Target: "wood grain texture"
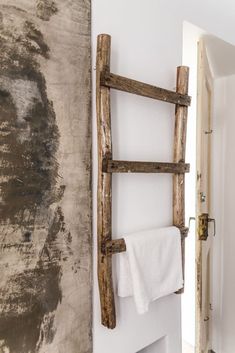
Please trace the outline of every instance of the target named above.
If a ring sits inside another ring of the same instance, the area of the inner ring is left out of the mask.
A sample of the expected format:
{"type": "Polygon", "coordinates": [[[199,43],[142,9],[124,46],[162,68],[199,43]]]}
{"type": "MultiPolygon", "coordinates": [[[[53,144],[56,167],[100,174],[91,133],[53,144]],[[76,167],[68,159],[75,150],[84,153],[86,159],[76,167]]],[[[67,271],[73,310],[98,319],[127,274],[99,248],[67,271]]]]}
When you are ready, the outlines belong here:
{"type": "Polygon", "coordinates": [[[91,86],[90,73],[91,69],[90,50],[90,0],[0,0],[0,41],[1,45],[0,60],[0,185],[1,189],[0,212],[0,353],[92,353],[91,325],[92,319],[92,300],[91,197],[91,86]]]}
{"type": "Polygon", "coordinates": [[[105,35],[99,35],[97,40],[96,85],[96,89],[97,95],[96,99],[98,139],[98,212],[97,219],[98,227],[97,231],[98,243],[98,275],[101,309],[102,324],[107,327],[113,329],[116,325],[116,319],[114,298],[112,278],[112,256],[107,256],[101,251],[105,243],[112,239],[112,175],[109,173],[103,173],[102,168],[102,163],[104,159],[112,159],[111,126],[110,95],[110,89],[100,85],[100,75],[103,70],[109,71],[110,67],[110,56],[111,36],[103,34],[105,35]]]}
{"type": "Polygon", "coordinates": [[[174,173],[176,174],[189,172],[189,168],[190,168],[189,164],[179,163],[175,163],[153,162],[130,161],[129,161],[103,160],[103,172],[110,173],[174,173]]]}
{"type": "MultiPolygon", "coordinates": [[[[180,105],[176,105],[175,119],[174,142],[174,163],[185,163],[186,138],[187,120],[188,108],[180,105]]],[[[184,227],[185,223],[185,174],[175,174],[173,177],[173,224],[179,228],[184,227]]],[[[177,68],[177,74],[176,91],[181,94],[187,94],[188,90],[189,68],[182,66],[177,68]]],[[[185,259],[185,242],[182,238],[182,253],[183,271],[184,273],[185,259]]],[[[180,293],[184,292],[182,290],[180,293]]]]}
{"type": "Polygon", "coordinates": [[[106,245],[103,250],[106,255],[112,255],[118,253],[125,252],[126,250],[126,244],[124,239],[122,237],[121,239],[117,239],[106,242],[106,245]]]}
{"type": "Polygon", "coordinates": [[[168,90],[154,86],[141,82],[124,77],[108,72],[104,70],[101,76],[101,84],[104,86],[126,92],[146,97],[166,102],[175,104],[179,104],[185,106],[190,106],[191,98],[186,94],[181,94],[180,92],[176,92],[168,90]]]}

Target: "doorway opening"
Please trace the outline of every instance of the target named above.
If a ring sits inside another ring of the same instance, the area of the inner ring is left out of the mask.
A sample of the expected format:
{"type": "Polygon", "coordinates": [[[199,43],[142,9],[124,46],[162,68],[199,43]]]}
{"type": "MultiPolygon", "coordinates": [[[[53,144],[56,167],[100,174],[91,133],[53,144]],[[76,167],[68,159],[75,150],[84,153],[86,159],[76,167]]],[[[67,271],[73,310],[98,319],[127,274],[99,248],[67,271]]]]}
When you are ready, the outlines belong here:
{"type": "Polygon", "coordinates": [[[208,227],[208,239],[199,241],[196,232],[195,222],[191,222],[189,235],[186,244],[186,254],[185,267],[186,273],[185,292],[182,298],[182,325],[183,353],[231,353],[235,346],[235,338],[231,328],[235,326],[235,305],[233,299],[235,295],[235,282],[231,278],[231,269],[235,267],[235,259],[234,255],[235,245],[233,214],[235,194],[235,159],[233,151],[235,147],[235,140],[234,136],[235,126],[235,47],[220,39],[185,21],[183,35],[183,65],[190,66],[190,76],[189,93],[193,98],[191,107],[189,111],[186,160],[191,164],[191,172],[186,178],[186,222],[191,217],[195,217],[198,225],[199,215],[208,214],[209,219],[215,219],[216,225],[216,233],[214,238],[213,224],[208,227]],[[207,184],[200,183],[201,173],[199,165],[199,152],[201,156],[201,160],[210,176],[207,175],[207,184]],[[211,75],[211,88],[206,82],[205,59],[211,75]],[[199,125],[199,118],[204,124],[207,116],[211,127],[199,125]],[[210,150],[209,154],[202,152],[202,148],[210,150]],[[202,142],[201,153],[198,145],[200,140],[202,142]],[[210,161],[205,162],[205,154],[210,161]],[[203,43],[199,48],[198,43],[203,43]],[[202,80],[205,84],[203,89],[202,80]],[[203,61],[201,56],[203,51],[203,61]],[[192,190],[197,190],[193,194],[192,190]],[[204,69],[200,72],[203,65],[204,69]]]}

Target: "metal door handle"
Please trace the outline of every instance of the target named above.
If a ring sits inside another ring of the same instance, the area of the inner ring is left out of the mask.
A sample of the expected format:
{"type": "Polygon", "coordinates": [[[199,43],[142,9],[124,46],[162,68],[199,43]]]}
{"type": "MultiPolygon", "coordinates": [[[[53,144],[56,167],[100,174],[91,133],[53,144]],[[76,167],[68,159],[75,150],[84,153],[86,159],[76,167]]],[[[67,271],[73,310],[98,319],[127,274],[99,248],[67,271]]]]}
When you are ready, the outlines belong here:
{"type": "Polygon", "coordinates": [[[189,230],[190,228],[191,221],[195,220],[194,221],[197,219],[194,217],[190,217],[189,220],[188,226],[189,230]]]}
{"type": "MultiPolygon", "coordinates": [[[[198,216],[198,229],[199,239],[202,240],[207,240],[208,236],[208,224],[209,222],[213,222],[214,227],[213,236],[217,235],[216,234],[216,220],[212,218],[209,218],[207,213],[204,213],[198,216]]],[[[194,217],[190,217],[189,220],[189,229],[190,227],[191,221],[196,220],[196,218],[194,217]]]]}
{"type": "Polygon", "coordinates": [[[217,235],[216,234],[216,220],[212,218],[208,218],[208,222],[213,222],[213,227],[214,225],[213,229],[214,228],[213,236],[217,235]]]}

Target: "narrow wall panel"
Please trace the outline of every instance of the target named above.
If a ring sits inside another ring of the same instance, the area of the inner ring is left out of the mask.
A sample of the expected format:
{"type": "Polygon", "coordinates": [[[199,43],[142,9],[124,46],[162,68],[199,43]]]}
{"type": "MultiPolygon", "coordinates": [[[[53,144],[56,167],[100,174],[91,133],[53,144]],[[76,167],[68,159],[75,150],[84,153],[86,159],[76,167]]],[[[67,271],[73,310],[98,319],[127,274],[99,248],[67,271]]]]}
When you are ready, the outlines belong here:
{"type": "Polygon", "coordinates": [[[88,353],[92,352],[91,343],[91,194],[90,171],[91,164],[90,95],[90,0],[0,0],[0,173],[0,349],[0,353],[88,353]]]}

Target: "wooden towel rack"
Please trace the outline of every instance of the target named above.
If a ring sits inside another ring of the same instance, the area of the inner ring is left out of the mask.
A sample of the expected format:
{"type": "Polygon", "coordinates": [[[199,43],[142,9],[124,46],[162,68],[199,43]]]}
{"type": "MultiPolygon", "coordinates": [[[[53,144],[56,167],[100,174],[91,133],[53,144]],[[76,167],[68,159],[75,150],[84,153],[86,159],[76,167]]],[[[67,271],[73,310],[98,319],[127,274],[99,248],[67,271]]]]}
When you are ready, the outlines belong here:
{"type": "Polygon", "coordinates": [[[110,63],[111,37],[106,34],[100,34],[97,40],[96,85],[97,101],[96,100],[97,110],[98,150],[98,262],[98,276],[101,306],[102,324],[109,328],[115,328],[116,321],[115,305],[112,278],[112,255],[118,253],[125,251],[126,247],[124,239],[112,240],[112,227],[111,223],[112,215],[112,173],[173,173],[173,224],[180,229],[182,237],[182,244],[183,264],[184,262],[184,245],[188,230],[185,226],[185,207],[184,203],[185,195],[185,173],[189,172],[189,164],[185,164],[186,127],[187,123],[187,112],[191,99],[188,95],[188,86],[189,68],[183,66],[177,67],[177,77],[176,92],[164,89],[123,77],[117,75],[110,72],[110,63]],[[175,104],[176,105],[175,118],[174,147],[174,163],[169,163],[128,161],[117,161],[112,159],[111,123],[110,94],[110,89],[115,89],[175,104]]]}

